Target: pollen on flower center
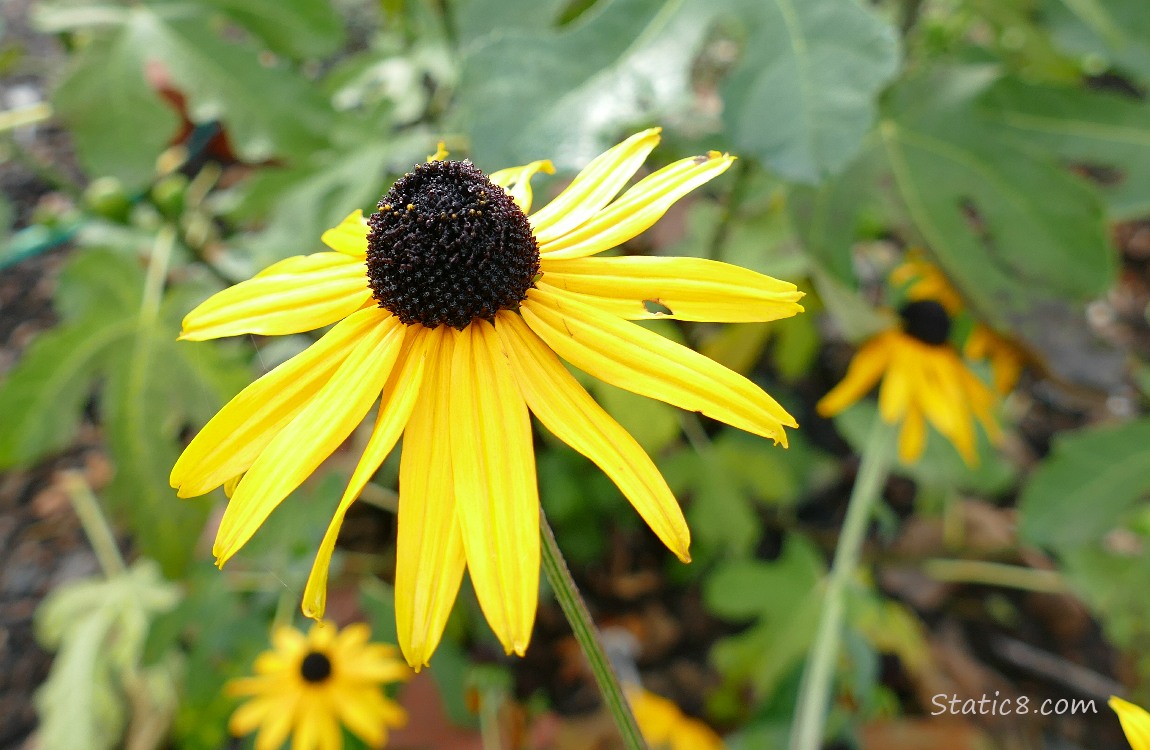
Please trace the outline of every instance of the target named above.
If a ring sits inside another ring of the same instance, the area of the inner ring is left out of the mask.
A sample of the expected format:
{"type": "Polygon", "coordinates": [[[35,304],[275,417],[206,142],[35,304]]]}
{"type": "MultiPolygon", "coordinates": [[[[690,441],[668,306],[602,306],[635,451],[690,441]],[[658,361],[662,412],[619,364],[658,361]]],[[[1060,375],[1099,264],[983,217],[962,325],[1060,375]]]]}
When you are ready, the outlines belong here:
{"type": "Polygon", "coordinates": [[[300,675],[306,682],[313,683],[319,683],[324,681],[332,674],[332,665],[330,659],[324,653],[312,651],[307,654],[300,663],[300,675]]]}
{"type": "Polygon", "coordinates": [[[378,209],[369,219],[367,260],[369,283],[376,301],[406,324],[420,323],[432,329],[444,323],[461,330],[477,318],[491,319],[500,309],[515,309],[525,296],[539,270],[539,251],[526,216],[503,189],[493,183],[469,162],[435,161],[422,164],[396,182],[378,204],[378,209]]]}
{"type": "Polygon", "coordinates": [[[902,319],[904,332],[910,336],[930,345],[942,345],[948,340],[951,327],[951,319],[945,308],[938,302],[931,300],[919,300],[907,304],[899,309],[899,314],[902,319]]]}

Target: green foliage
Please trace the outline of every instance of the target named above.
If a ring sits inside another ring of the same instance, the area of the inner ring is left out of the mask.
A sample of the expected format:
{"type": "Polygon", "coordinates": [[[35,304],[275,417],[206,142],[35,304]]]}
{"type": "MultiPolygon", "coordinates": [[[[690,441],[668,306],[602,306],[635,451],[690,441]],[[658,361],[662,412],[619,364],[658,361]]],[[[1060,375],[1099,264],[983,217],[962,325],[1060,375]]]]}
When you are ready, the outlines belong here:
{"type": "Polygon", "coordinates": [[[758,700],[766,700],[801,663],[811,642],[821,601],[819,583],[823,573],[823,563],[819,552],[801,536],[787,536],[780,558],[769,563],[756,560],[732,560],[720,566],[703,582],[703,596],[708,609],[721,618],[735,622],[754,622],[749,628],[738,634],[720,640],[713,648],[711,658],[726,679],[750,686],[758,700]]]}
{"type": "Polygon", "coordinates": [[[176,344],[177,321],[187,309],[187,297],[179,294],[177,304],[162,305],[155,318],[144,303],[145,277],[137,262],[119,253],[95,248],[77,252],[61,273],[57,300],[64,323],[38,338],[0,387],[0,409],[7,417],[0,425],[0,467],[26,466],[73,442],[86,405],[99,383],[103,383],[101,412],[117,475],[107,491],[108,501],[139,530],[138,543],[144,552],[161,563],[168,574],[177,575],[186,564],[208,508],[202,503],[175,503],[166,479],[178,453],[180,432],[189,422],[204,423],[247,379],[238,362],[218,346],[176,344]]]}
{"type": "Polygon", "coordinates": [[[783,177],[797,182],[816,183],[841,170],[855,155],[874,120],[876,95],[894,77],[899,60],[898,43],[894,27],[854,0],[775,0],[771,2],[734,2],[732,10],[748,25],[741,61],[724,82],[724,119],[727,132],[740,153],[752,155],[783,177]]]}
{"type": "Polygon", "coordinates": [[[1097,542],[1109,531],[1119,526],[1124,518],[1150,489],[1150,420],[1143,419],[1129,423],[1095,428],[1061,436],[1056,440],[1051,456],[1030,477],[1023,489],[1019,505],[1021,533],[1030,543],[1060,549],[1066,549],[1097,542]]]}
{"type": "Polygon", "coordinates": [[[36,611],[36,637],[45,647],[57,652],[48,680],[35,696],[41,718],[40,741],[47,750],[82,748],[102,749],[118,747],[132,709],[149,710],[158,715],[172,712],[175,674],[171,662],[162,662],[148,669],[141,659],[151,620],[176,606],[180,596],[176,587],[163,579],[156,563],[143,559],[127,570],[105,579],[76,581],[56,588],[36,611]]]}

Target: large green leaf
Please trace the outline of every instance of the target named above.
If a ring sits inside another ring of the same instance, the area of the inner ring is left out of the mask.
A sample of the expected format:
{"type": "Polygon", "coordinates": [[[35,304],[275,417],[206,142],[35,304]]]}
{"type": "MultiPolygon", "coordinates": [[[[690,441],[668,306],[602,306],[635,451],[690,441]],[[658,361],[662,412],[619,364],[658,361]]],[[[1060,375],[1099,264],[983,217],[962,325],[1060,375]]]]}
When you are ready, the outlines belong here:
{"type": "Polygon", "coordinates": [[[1109,243],[1099,192],[1013,133],[981,119],[973,102],[995,78],[993,69],[969,68],[942,71],[908,80],[895,89],[879,127],[875,149],[879,149],[916,234],[982,317],[1005,327],[1040,303],[1058,299],[1083,300],[1103,292],[1113,283],[1117,263],[1109,243]]]}
{"type": "Polygon", "coordinates": [[[193,16],[185,18],[173,13],[169,19],[143,7],[133,10],[151,55],[161,60],[178,87],[187,95],[189,112],[194,121],[222,120],[227,127],[230,141],[240,156],[249,161],[260,161],[276,155],[308,153],[323,145],[333,116],[330,106],[306,80],[283,65],[268,66],[261,62],[259,49],[254,45],[222,38],[203,19],[193,16]]]}
{"type": "Polygon", "coordinates": [[[755,156],[784,177],[799,182],[813,183],[841,169],[855,156],[874,119],[877,94],[896,75],[899,59],[898,34],[891,24],[853,0],[773,0],[769,2],[734,3],[740,18],[749,24],[743,59],[724,85],[724,119],[731,138],[741,154],[755,156]]]}
{"type": "Polygon", "coordinates": [[[103,319],[93,328],[79,325],[64,327],[43,334],[35,340],[0,386],[0,411],[4,416],[0,423],[0,469],[31,465],[40,457],[69,446],[76,434],[101,364],[107,361],[109,351],[132,334],[131,322],[103,319]]]}
{"type": "Polygon", "coordinates": [[[1057,437],[1051,454],[1032,475],[1023,489],[1019,503],[1020,533],[1030,543],[1059,548],[1072,548],[1096,541],[1120,523],[1122,519],[1150,490],[1150,418],[1129,423],[1089,429],[1057,437]]]}
{"type": "Polygon", "coordinates": [[[258,36],[274,51],[299,58],[329,55],[337,51],[344,40],[343,21],[332,4],[310,0],[202,0],[206,4],[217,8],[258,36]]]}
{"type": "Polygon", "coordinates": [[[603,0],[569,26],[556,30],[513,29],[489,35],[470,49],[463,58],[458,102],[472,140],[472,153],[481,166],[492,169],[547,157],[561,168],[579,168],[613,142],[624,131],[668,116],[684,109],[690,99],[690,63],[707,29],[710,14],[699,0],[603,0]]]}
{"type": "Polygon", "coordinates": [[[987,117],[1017,131],[1031,143],[1046,148],[1066,160],[1078,165],[1103,168],[1112,172],[1103,181],[1102,188],[1112,217],[1119,219],[1137,218],[1150,212],[1150,107],[1147,103],[1106,93],[1070,88],[1053,88],[1027,85],[1014,79],[1005,79],[991,88],[984,100],[987,117]]]}
{"type": "Polygon", "coordinates": [[[1043,0],[1042,12],[1052,30],[1055,41],[1064,48],[1078,55],[1100,57],[1104,62],[1118,67],[1122,72],[1138,76],[1143,84],[1150,83],[1150,4],[1142,0],[1043,0]]]}
{"type": "Polygon", "coordinates": [[[99,37],[86,49],[72,60],[69,72],[53,95],[53,104],[69,128],[79,158],[89,175],[113,175],[132,187],[143,185],[153,177],[157,157],[174,134],[179,121],[176,113],[162,101],[145,79],[145,65],[150,53],[150,27],[139,14],[125,14],[124,24],[108,37],[99,37]]]}

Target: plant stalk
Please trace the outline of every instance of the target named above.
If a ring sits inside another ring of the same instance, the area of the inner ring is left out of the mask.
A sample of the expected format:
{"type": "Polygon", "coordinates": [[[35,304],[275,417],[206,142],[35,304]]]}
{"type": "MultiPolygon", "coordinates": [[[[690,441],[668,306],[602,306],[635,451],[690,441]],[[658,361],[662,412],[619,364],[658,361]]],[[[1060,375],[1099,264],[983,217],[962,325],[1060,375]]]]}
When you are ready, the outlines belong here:
{"type": "Polygon", "coordinates": [[[817,750],[821,747],[827,716],[834,673],[842,638],[847,590],[859,564],[862,546],[870,520],[880,497],[894,457],[896,431],[877,414],[862,455],[860,467],[850,496],[846,515],[827,582],[824,603],[810,654],[803,673],[789,746],[790,750],[817,750]]]}
{"type": "Polygon", "coordinates": [[[543,568],[557,599],[590,666],[604,700],[620,732],[628,750],[647,750],[647,746],[637,725],[620,683],[602,645],[593,621],[572,577],[545,516],[541,509],[540,518],[541,547],[543,568]]]}

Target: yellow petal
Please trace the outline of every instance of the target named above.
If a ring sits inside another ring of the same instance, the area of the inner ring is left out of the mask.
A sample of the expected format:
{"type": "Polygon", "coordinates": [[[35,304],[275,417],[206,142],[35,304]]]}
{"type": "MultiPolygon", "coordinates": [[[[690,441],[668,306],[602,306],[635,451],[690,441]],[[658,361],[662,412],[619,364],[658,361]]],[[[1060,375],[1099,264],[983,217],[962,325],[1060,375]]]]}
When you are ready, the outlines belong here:
{"type": "Polygon", "coordinates": [[[379,714],[373,710],[377,705],[377,701],[382,702],[375,688],[357,685],[341,690],[333,690],[333,704],[339,716],[340,721],[354,734],[370,747],[380,747],[386,734],[386,730],[379,714]]]}
{"type": "Polygon", "coordinates": [[[941,433],[951,442],[967,464],[974,467],[978,462],[974,431],[968,402],[961,381],[965,367],[954,352],[947,347],[938,349],[929,356],[921,359],[926,378],[921,385],[920,401],[926,401],[933,412],[927,410],[927,418],[932,420],[941,433]]]}
{"type": "Polygon", "coordinates": [[[861,399],[870,391],[883,375],[887,368],[893,355],[892,337],[897,333],[892,331],[881,334],[867,341],[852,358],[844,378],[816,404],[817,413],[824,417],[834,416],[861,399]]]}
{"type": "Polygon", "coordinates": [[[437,147],[435,153],[427,157],[426,162],[441,161],[446,159],[450,154],[446,147],[445,141],[441,140],[437,142],[437,147]]]}
{"type": "Polygon", "coordinates": [[[561,234],[536,235],[543,255],[550,258],[580,258],[608,250],[638,235],[654,224],[681,197],[727,170],[734,160],[731,156],[714,152],[704,155],[681,160],[653,173],[634,185],[619,199],[584,223],[561,234]]]}
{"type": "Polygon", "coordinates": [[[803,295],[794,285],[733,265],[699,258],[625,257],[563,259],[543,258],[540,283],[588,296],[587,302],[602,310],[630,320],[668,317],[683,320],[723,322],[758,322],[790,317],[804,309],[797,302],[803,295]],[[648,301],[669,308],[670,314],[648,311],[648,301]]]}
{"type": "Polygon", "coordinates": [[[659,143],[661,128],[652,128],[634,135],[593,159],[553,201],[529,218],[537,241],[542,244],[561,237],[593,217],[614,198],[644,162],[648,154],[659,143]]]}
{"type": "Polygon", "coordinates": [[[1108,704],[1117,714],[1128,742],[1133,750],[1150,750],[1150,714],[1141,707],[1117,697],[1113,696],[1109,699],[1108,704]]]}
{"type": "Polygon", "coordinates": [[[548,430],[595,463],[613,480],[658,537],[684,562],[689,562],[690,532],[680,508],[666,482],[651,459],[631,435],[602,409],[562,364],[556,356],[530,329],[519,315],[504,311],[496,315],[496,329],[520,390],[529,407],[548,430]]]}
{"type": "Polygon", "coordinates": [[[487,620],[508,653],[524,654],[530,638],[537,604],[540,563],[539,508],[531,427],[528,410],[515,382],[493,325],[478,319],[467,326],[457,338],[452,363],[450,444],[455,487],[456,511],[462,531],[468,568],[478,599],[487,620]]]}
{"type": "Polygon", "coordinates": [[[904,418],[910,405],[912,389],[910,380],[917,371],[919,366],[915,359],[916,351],[902,347],[896,347],[891,352],[891,359],[882,380],[879,392],[879,409],[882,419],[889,424],[896,424],[904,418]]]}
{"type": "Polygon", "coordinates": [[[916,408],[910,408],[903,419],[899,437],[899,456],[901,461],[906,464],[913,464],[921,455],[925,445],[926,433],[924,420],[920,411],[916,408]]]}
{"type": "Polygon", "coordinates": [[[540,171],[550,174],[554,174],[554,165],[548,160],[533,161],[525,166],[509,168],[497,171],[489,175],[489,179],[495,184],[505,189],[519,207],[525,214],[530,212],[533,200],[533,195],[530,181],[533,176],[540,171]]]}
{"type": "Polygon", "coordinates": [[[300,691],[295,690],[284,698],[278,710],[272,712],[262,726],[256,738],[255,745],[255,750],[278,750],[287,738],[296,718],[301,696],[300,691]]]}
{"type": "Polygon", "coordinates": [[[323,538],[308,579],[303,598],[302,609],[304,616],[316,619],[322,618],[325,610],[327,582],[331,558],[346,512],[395,445],[410,417],[423,379],[426,331],[420,327],[411,329],[406,338],[404,348],[383,388],[377,419],[368,442],[323,538]]]}
{"type": "Polygon", "coordinates": [[[330,380],[260,454],[239,484],[224,513],[213,550],[219,565],[223,565],[251,536],[280,502],[306,479],[347,437],[363,418],[382,389],[400,350],[406,328],[395,317],[373,308],[361,313],[375,317],[376,324],[367,329],[330,380]]]}
{"type": "Polygon", "coordinates": [[[395,604],[398,643],[408,663],[417,670],[427,664],[440,639],[460,585],[465,564],[463,544],[455,509],[451,455],[446,443],[451,429],[447,395],[452,387],[451,366],[454,332],[445,325],[428,332],[424,379],[420,393],[404,434],[404,443],[400,465],[400,493],[398,517],[395,604]]]}
{"type": "Polygon", "coordinates": [[[377,309],[368,309],[354,314],[338,324],[310,347],[249,385],[220,410],[194,438],[177,461],[170,475],[171,485],[178,489],[179,497],[192,497],[204,494],[245,472],[281,429],[287,425],[322,388],[368,330],[381,324],[381,318],[389,314],[377,309]]]}
{"type": "Polygon", "coordinates": [[[749,380],[688,348],[672,342],[637,325],[599,311],[558,290],[537,288],[529,290],[527,300],[521,306],[522,315],[532,330],[562,357],[575,366],[604,381],[635,393],[660,400],[690,411],[696,411],[749,432],[771,438],[786,445],[784,426],[797,426],[792,417],[773,399],[749,380]]]}
{"type": "Polygon", "coordinates": [[[366,256],[367,244],[368,225],[362,211],[358,209],[346,217],[339,225],[325,231],[321,236],[321,240],[329,247],[338,252],[357,258],[362,259],[366,256]]]}
{"type": "Polygon", "coordinates": [[[338,253],[319,253],[298,259],[288,259],[251,279],[217,293],[195,308],[184,318],[181,339],[196,341],[243,334],[283,335],[317,329],[338,321],[362,307],[372,296],[367,284],[366,264],[361,260],[338,253]]]}
{"type": "Polygon", "coordinates": [[[271,714],[279,708],[282,701],[281,695],[263,695],[244,703],[235,710],[228,721],[228,731],[235,736],[242,736],[255,732],[271,714]]]}

